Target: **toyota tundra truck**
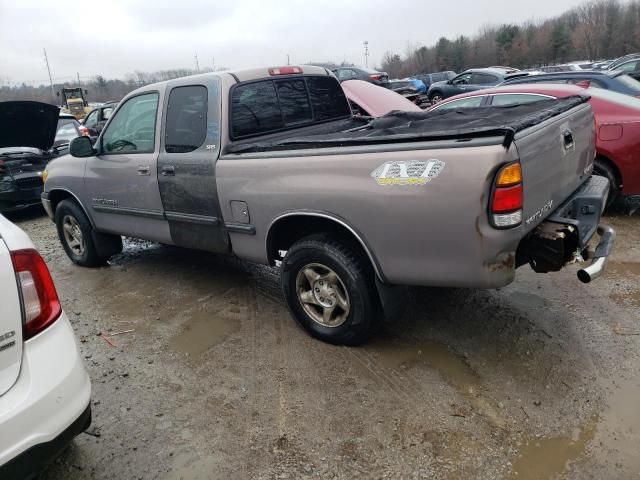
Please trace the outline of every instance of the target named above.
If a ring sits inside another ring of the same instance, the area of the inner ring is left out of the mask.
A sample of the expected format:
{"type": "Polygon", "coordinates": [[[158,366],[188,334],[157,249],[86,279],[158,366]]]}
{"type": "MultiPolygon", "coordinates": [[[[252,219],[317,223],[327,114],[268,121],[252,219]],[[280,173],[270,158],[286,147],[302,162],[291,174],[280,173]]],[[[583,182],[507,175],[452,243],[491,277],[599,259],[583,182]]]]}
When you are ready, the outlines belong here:
{"type": "Polygon", "coordinates": [[[145,86],[131,93],[121,102],[94,144],[86,136],[72,140],[70,156],[60,157],[47,165],[42,202],[57,229],[62,246],[73,263],[87,267],[102,265],[122,248],[122,235],[193,249],[230,254],[249,261],[280,267],[282,291],[292,316],[313,336],[332,343],[353,345],[364,342],[381,319],[389,315],[403,286],[498,288],[514,281],[516,268],[528,264],[537,272],[554,272],[575,261],[591,261],[577,276],[586,283],[602,273],[616,233],[599,221],[608,193],[608,180],[592,175],[595,147],[594,119],[587,97],[572,97],[517,106],[434,112],[392,112],[377,119],[354,116],[336,77],[324,67],[288,66],[202,74],[145,86]]]}

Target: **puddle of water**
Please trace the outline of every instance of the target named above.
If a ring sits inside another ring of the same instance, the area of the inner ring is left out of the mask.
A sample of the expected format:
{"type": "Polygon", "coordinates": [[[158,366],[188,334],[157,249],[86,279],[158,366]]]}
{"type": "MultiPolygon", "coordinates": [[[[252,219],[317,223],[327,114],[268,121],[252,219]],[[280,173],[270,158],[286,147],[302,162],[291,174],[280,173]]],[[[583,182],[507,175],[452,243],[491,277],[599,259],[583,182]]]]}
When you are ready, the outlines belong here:
{"type": "Polygon", "coordinates": [[[512,480],[548,480],[561,473],[565,470],[569,462],[574,461],[584,452],[588,444],[595,436],[598,417],[594,416],[589,421],[573,438],[565,437],[556,437],[533,439],[527,442],[520,450],[519,455],[514,462],[511,474],[508,478],[512,480]]]}
{"type": "Polygon", "coordinates": [[[623,277],[630,275],[636,276],[640,276],[640,263],[634,262],[623,262],[609,261],[606,268],[606,273],[616,276],[623,277]]]}
{"type": "Polygon", "coordinates": [[[423,365],[435,369],[445,381],[469,401],[476,411],[481,414],[494,425],[500,428],[504,428],[505,422],[494,407],[491,400],[483,396],[482,385],[479,377],[467,363],[444,344],[431,341],[424,341],[418,345],[409,345],[398,342],[380,343],[374,343],[364,348],[375,354],[382,366],[388,369],[407,369],[423,365]]]}
{"type": "Polygon", "coordinates": [[[230,335],[239,330],[240,326],[240,317],[236,315],[229,315],[224,312],[213,312],[203,309],[192,314],[190,320],[183,331],[170,340],[171,348],[179,352],[185,353],[193,357],[200,355],[212,347],[225,341],[230,335]]]}

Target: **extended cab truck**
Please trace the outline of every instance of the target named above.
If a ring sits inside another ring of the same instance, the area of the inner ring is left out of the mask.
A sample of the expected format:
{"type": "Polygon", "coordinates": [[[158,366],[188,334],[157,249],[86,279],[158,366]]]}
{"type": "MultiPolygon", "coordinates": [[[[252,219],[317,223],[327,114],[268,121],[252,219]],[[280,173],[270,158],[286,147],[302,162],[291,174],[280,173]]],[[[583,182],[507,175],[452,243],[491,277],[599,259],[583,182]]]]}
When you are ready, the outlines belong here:
{"type": "Polygon", "coordinates": [[[422,112],[395,113],[370,122],[353,117],[338,80],[324,68],[303,66],[204,74],[146,86],[132,93],[121,102],[94,145],[86,137],[73,140],[71,154],[48,164],[42,203],[57,226],[62,245],[73,262],[85,266],[100,265],[122,248],[121,234],[178,246],[232,254],[256,263],[280,264],[282,289],[293,317],[313,335],[328,342],[348,344],[362,343],[394,299],[395,284],[491,288],[505,286],[514,280],[516,267],[528,263],[538,272],[554,271],[588,251],[586,246],[598,227],[601,235],[593,264],[579,273],[585,282],[600,274],[612,246],[614,231],[599,224],[608,189],[607,179],[591,176],[595,151],[593,114],[586,100],[579,97],[501,110],[471,109],[483,115],[482,126],[459,130],[452,125],[462,113],[429,114],[422,112]],[[486,125],[519,112],[517,128],[491,128],[486,125]]]}

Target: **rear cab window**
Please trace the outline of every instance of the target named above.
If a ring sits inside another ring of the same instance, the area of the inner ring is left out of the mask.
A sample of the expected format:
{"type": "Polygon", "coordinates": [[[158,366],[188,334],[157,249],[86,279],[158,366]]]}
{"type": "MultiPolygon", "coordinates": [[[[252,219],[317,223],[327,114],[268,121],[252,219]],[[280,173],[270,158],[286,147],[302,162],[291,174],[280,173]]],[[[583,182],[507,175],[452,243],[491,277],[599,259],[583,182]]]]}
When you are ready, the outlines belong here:
{"type": "Polygon", "coordinates": [[[174,87],[170,92],[166,117],[165,136],[165,152],[170,153],[187,153],[196,150],[204,143],[207,132],[207,109],[208,105],[207,88],[201,85],[174,87]]]}
{"type": "Polygon", "coordinates": [[[232,89],[231,100],[230,130],[232,139],[238,139],[300,127],[333,120],[344,119],[351,116],[351,111],[347,100],[338,81],[332,76],[299,76],[276,79],[268,79],[237,85],[232,89]]]}

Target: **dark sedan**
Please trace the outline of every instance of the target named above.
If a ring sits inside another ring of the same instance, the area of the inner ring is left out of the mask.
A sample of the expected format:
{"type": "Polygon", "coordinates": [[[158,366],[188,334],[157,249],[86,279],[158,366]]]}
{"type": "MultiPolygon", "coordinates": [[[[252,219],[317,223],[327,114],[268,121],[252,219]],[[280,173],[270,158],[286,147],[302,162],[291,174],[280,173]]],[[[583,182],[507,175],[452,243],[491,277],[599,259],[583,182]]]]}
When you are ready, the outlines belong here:
{"type": "Polygon", "coordinates": [[[433,83],[430,87],[427,94],[431,103],[437,103],[442,100],[452,96],[498,85],[506,79],[514,77],[527,76],[527,73],[515,69],[499,68],[494,68],[470,69],[447,81],[433,83]]]}
{"type": "Polygon", "coordinates": [[[363,80],[386,88],[390,88],[390,84],[387,72],[380,72],[372,69],[361,67],[339,67],[339,68],[332,70],[340,82],[351,80],[363,80]]]}
{"type": "Polygon", "coordinates": [[[632,96],[640,97],[640,82],[619,70],[612,71],[574,71],[555,73],[549,73],[517,78],[506,79],[501,85],[508,85],[528,83],[553,83],[578,84],[585,87],[588,86],[597,87],[632,96]]]}

